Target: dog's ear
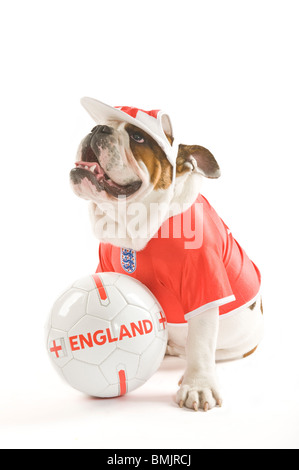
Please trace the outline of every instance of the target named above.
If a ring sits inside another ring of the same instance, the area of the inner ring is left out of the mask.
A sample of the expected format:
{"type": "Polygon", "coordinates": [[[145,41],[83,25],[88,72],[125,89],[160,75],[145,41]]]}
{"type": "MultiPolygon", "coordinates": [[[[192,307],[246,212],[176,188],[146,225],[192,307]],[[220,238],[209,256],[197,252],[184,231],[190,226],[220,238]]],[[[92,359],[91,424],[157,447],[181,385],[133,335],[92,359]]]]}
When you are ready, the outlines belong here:
{"type": "Polygon", "coordinates": [[[178,153],[176,162],[176,166],[177,176],[181,175],[190,170],[200,173],[204,176],[208,178],[216,178],[220,177],[221,173],[219,166],[217,162],[211,152],[205,148],[201,146],[195,145],[186,145],[180,144],[178,149],[178,153]]]}

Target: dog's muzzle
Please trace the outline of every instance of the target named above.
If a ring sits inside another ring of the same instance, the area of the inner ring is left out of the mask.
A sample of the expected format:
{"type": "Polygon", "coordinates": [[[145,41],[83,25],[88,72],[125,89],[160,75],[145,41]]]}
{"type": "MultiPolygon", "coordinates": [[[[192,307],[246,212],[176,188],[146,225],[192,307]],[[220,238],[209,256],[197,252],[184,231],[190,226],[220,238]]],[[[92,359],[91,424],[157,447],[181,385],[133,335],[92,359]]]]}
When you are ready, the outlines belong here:
{"type": "Polygon", "coordinates": [[[91,133],[108,134],[108,135],[113,133],[113,128],[110,127],[106,125],[99,125],[97,126],[96,126],[92,129],[91,133]]]}

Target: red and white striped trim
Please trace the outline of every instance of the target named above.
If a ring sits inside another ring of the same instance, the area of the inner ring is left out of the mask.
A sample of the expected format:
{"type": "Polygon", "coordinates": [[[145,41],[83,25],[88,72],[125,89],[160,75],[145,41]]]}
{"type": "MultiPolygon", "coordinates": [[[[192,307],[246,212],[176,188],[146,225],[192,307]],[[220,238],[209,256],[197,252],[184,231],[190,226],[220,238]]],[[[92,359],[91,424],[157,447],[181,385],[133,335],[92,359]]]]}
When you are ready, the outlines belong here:
{"type": "Polygon", "coordinates": [[[236,299],[234,295],[232,295],[227,297],[213,301],[202,306],[188,313],[184,316],[185,320],[188,321],[189,319],[194,317],[206,311],[207,310],[214,308],[219,307],[228,303],[235,301],[236,299]]]}

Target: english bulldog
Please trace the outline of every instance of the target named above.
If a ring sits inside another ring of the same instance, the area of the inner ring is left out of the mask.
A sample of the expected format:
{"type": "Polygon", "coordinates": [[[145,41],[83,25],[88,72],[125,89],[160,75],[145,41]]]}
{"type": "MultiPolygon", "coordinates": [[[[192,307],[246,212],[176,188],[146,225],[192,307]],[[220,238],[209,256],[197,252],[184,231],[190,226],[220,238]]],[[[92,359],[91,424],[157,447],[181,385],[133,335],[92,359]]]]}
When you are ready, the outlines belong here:
{"type": "Polygon", "coordinates": [[[90,213],[93,230],[100,242],[98,272],[118,272],[136,278],[149,288],[161,304],[168,322],[168,339],[167,354],[186,356],[185,372],[179,383],[175,402],[181,407],[206,411],[222,404],[216,373],[216,361],[245,357],[255,351],[263,336],[263,321],[260,291],[261,273],[234,238],[230,230],[201,193],[202,178],[218,178],[220,174],[219,166],[211,152],[202,146],[177,144],[174,139],[170,117],[160,110],[146,111],[131,107],[112,107],[91,98],[82,98],[82,104],[97,124],[80,144],[75,165],[70,174],[71,185],[77,195],[90,201],[90,213]]]}

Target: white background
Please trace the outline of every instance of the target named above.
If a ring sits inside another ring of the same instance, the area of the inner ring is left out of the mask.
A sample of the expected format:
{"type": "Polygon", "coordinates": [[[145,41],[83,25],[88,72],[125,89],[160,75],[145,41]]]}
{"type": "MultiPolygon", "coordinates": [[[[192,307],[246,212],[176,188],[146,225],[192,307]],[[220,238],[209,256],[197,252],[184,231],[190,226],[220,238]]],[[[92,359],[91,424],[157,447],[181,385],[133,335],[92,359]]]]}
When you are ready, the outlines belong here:
{"type": "Polygon", "coordinates": [[[299,78],[298,67],[298,2],[290,0],[210,1],[175,0],[127,1],[76,0],[26,1],[1,2],[0,13],[1,73],[0,102],[1,124],[1,241],[0,446],[4,448],[278,448],[299,447],[298,306],[298,149],[299,78]],[[181,410],[173,402],[184,363],[180,359],[167,359],[157,374],[143,387],[120,399],[96,400],[85,397],[62,382],[50,365],[44,345],[43,328],[49,309],[61,290],[76,279],[96,269],[98,244],[91,233],[86,202],[72,194],[68,179],[79,141],[94,126],[78,101],[83,95],[95,97],[111,105],[127,105],[151,109],[162,108],[171,115],[176,136],[182,143],[204,145],[213,152],[222,169],[222,179],[207,182],[203,192],[262,271],[266,329],[265,339],[256,354],[242,361],[219,364],[218,370],[224,401],[223,408],[204,413],[181,410]]]}

